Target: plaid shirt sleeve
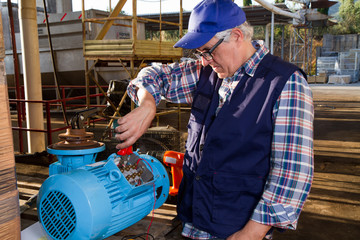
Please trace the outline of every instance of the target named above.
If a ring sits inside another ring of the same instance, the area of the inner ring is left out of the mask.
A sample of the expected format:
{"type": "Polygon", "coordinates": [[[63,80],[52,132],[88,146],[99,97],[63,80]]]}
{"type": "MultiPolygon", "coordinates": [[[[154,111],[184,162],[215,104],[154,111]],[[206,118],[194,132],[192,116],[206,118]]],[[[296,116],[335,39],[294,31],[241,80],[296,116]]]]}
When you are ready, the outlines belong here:
{"type": "Polygon", "coordinates": [[[314,114],[312,96],[312,92],[305,79],[299,72],[295,72],[289,79],[282,92],[273,110],[273,117],[275,122],[270,163],[270,170],[263,194],[253,213],[251,219],[256,222],[284,229],[296,229],[299,216],[310,190],[313,176],[313,124],[314,114]]]}
{"type": "Polygon", "coordinates": [[[130,82],[127,91],[132,100],[138,105],[138,100],[136,92],[138,88],[144,88],[154,96],[157,105],[163,97],[168,101],[175,103],[192,103],[193,95],[200,74],[201,66],[201,61],[197,60],[191,60],[189,61],[185,61],[181,63],[163,64],[154,65],[150,67],[147,67],[141,70],[136,78],[130,82]]]}

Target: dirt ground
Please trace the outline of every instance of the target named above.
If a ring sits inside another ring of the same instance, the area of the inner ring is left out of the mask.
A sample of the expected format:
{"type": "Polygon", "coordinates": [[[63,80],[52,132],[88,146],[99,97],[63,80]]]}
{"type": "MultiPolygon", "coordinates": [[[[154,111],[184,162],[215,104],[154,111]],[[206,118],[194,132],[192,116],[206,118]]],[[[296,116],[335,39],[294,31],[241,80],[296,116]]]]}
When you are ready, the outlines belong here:
{"type": "Polygon", "coordinates": [[[314,97],[315,109],[314,135],[315,167],[314,181],[310,194],[300,218],[297,231],[288,231],[283,234],[276,234],[276,239],[304,239],[313,240],[337,239],[341,240],[360,239],[360,120],[360,86],[353,86],[312,85],[314,97]]]}
{"type": "MultiPolygon", "coordinates": [[[[314,180],[310,194],[300,218],[297,231],[288,230],[282,233],[275,231],[274,240],[355,240],[360,239],[360,85],[353,84],[344,86],[326,85],[311,85],[314,96],[315,112],[314,133],[315,167],[314,180]]],[[[181,227],[173,221],[167,220],[168,227],[158,239],[167,239],[172,240],[183,239],[180,235],[181,227]]],[[[36,216],[24,213],[22,217],[22,227],[26,227],[36,220],[36,216]]],[[[181,129],[186,129],[186,114],[182,114],[181,129]]],[[[164,116],[162,122],[166,124],[174,123],[174,119],[164,116]]],[[[162,222],[153,224],[152,231],[156,231],[156,227],[164,227],[162,222]]],[[[25,173],[19,173],[21,182],[20,188],[25,180],[25,173]]],[[[166,207],[174,216],[175,206],[166,207]]],[[[149,221],[149,217],[146,218],[140,226],[146,226],[149,221]]],[[[32,188],[37,190],[42,179],[38,178],[38,184],[32,188]]],[[[47,171],[46,167],[41,169],[44,177],[47,171]]],[[[108,239],[117,239],[115,236],[108,239]]]]}

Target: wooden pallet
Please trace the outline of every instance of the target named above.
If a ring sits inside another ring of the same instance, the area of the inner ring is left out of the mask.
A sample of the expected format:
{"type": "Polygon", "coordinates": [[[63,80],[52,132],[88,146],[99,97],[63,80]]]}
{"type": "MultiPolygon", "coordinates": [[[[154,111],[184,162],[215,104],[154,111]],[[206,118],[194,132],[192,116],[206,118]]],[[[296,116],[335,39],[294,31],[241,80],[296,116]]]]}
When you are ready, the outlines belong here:
{"type": "Polygon", "coordinates": [[[182,50],[178,48],[174,48],[173,46],[176,42],[163,42],[147,40],[138,40],[134,42],[130,39],[116,39],[112,40],[84,40],[84,56],[87,57],[142,57],[150,57],[156,59],[160,57],[175,58],[182,58],[182,50]]]}

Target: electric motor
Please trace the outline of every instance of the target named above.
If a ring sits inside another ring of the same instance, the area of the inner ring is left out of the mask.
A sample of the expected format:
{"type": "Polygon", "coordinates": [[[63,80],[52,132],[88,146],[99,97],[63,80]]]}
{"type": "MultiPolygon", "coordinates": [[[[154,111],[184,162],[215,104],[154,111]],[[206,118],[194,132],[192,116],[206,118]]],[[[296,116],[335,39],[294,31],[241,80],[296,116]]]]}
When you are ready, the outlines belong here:
{"type": "MultiPolygon", "coordinates": [[[[125,155],[112,154],[106,160],[95,162],[67,171],[54,172],[43,184],[40,189],[37,202],[38,216],[43,227],[49,236],[54,239],[78,240],[103,239],[112,235],[130,226],[145,217],[153,210],[161,206],[167,199],[169,192],[169,178],[165,168],[157,159],[148,155],[132,152],[125,155]]],[[[66,154],[67,159],[71,159],[71,154],[66,154]]]]}

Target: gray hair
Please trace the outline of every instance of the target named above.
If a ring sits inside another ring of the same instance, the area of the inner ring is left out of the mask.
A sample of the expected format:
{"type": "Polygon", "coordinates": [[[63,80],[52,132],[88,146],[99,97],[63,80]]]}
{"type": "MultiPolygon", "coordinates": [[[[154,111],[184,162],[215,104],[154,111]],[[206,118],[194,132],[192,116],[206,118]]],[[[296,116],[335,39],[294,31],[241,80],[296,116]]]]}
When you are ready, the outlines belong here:
{"type": "MultiPolygon", "coordinates": [[[[244,39],[249,40],[251,40],[253,36],[253,28],[246,20],[244,23],[240,25],[235,27],[241,30],[244,36],[244,39]]],[[[229,40],[232,29],[228,29],[221,32],[219,32],[214,36],[219,39],[225,38],[224,39],[224,41],[228,41],[229,40]]]]}

